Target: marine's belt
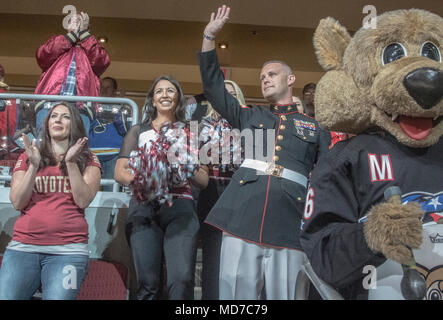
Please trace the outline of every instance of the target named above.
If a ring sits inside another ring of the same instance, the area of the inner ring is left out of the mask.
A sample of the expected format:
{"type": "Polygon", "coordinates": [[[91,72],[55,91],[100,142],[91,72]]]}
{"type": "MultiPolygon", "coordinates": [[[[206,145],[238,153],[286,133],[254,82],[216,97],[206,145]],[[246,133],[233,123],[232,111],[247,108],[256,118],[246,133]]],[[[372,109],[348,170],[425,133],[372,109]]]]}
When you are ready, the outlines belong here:
{"type": "Polygon", "coordinates": [[[276,164],[273,162],[267,162],[259,160],[251,159],[245,159],[242,164],[241,167],[251,168],[256,170],[263,174],[270,175],[287,179],[297,183],[301,185],[307,189],[308,180],[305,176],[292,170],[285,168],[280,165],[276,164]]]}

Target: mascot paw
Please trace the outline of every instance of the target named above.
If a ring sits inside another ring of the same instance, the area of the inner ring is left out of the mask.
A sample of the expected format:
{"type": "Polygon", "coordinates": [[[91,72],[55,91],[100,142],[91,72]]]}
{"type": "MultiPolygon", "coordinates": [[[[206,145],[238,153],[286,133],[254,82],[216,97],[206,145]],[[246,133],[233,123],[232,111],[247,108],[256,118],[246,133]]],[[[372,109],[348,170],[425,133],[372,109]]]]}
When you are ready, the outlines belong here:
{"type": "Polygon", "coordinates": [[[385,202],[375,205],[368,214],[367,219],[364,225],[364,232],[367,244],[372,251],[376,252],[380,252],[387,258],[398,262],[402,264],[408,264],[412,258],[412,254],[410,248],[414,249],[419,248],[422,242],[422,225],[421,220],[423,212],[417,203],[409,203],[405,205],[385,202]]]}

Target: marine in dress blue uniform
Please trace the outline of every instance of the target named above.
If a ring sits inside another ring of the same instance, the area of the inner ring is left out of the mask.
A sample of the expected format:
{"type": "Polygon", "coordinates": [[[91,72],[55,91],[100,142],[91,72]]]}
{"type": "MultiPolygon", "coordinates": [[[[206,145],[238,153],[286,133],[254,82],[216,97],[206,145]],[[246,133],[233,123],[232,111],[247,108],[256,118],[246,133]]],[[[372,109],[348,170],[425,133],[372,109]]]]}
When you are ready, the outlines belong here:
{"type": "MultiPolygon", "coordinates": [[[[298,112],[296,106],[292,102],[292,82],[282,86],[288,104],[273,104],[269,107],[261,106],[250,107],[240,105],[225,89],[223,75],[220,69],[216,52],[213,46],[214,37],[206,34],[213,23],[212,18],[205,30],[202,51],[199,55],[200,68],[205,96],[217,112],[230,123],[232,127],[242,131],[246,129],[253,131],[253,153],[248,155],[239,169],[235,172],[229,185],[210,212],[205,222],[223,230],[220,271],[220,299],[259,299],[264,287],[267,299],[294,299],[295,281],[299,269],[304,258],[299,241],[299,233],[309,174],[321,152],[327,152],[330,141],[329,133],[322,131],[315,120],[304,114],[298,112]],[[273,131],[274,135],[267,136],[269,130],[273,131]],[[266,154],[267,150],[273,154],[266,154]]],[[[276,73],[281,71],[283,63],[272,63],[276,73]]],[[[215,20],[223,18],[220,9],[215,20]]]]}

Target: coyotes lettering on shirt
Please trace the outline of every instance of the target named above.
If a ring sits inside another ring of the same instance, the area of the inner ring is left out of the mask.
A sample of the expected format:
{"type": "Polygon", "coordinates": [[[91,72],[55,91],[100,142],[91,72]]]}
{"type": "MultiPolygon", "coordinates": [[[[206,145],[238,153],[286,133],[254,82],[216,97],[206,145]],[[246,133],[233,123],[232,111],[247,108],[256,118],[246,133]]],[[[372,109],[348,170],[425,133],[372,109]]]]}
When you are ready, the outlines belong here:
{"type": "MultiPolygon", "coordinates": [[[[71,192],[69,181],[69,177],[60,175],[56,176],[52,175],[36,175],[35,182],[33,192],[44,193],[50,192],[67,193],[71,192]]],[[[28,166],[24,160],[22,154],[16,164],[14,168],[14,172],[20,170],[27,170],[28,166]]],[[[92,161],[88,165],[96,166],[100,168],[101,166],[98,157],[94,154],[92,154],[92,161]]],[[[23,154],[26,155],[26,153],[23,154]]]]}
{"type": "MultiPolygon", "coordinates": [[[[80,208],[75,202],[71,190],[69,178],[63,174],[58,166],[49,166],[44,168],[39,169],[36,175],[32,195],[26,207],[22,209],[20,214],[14,226],[13,240],[28,244],[43,245],[60,245],[72,243],[88,243],[88,225],[85,218],[84,209],[80,208]]],[[[26,151],[18,159],[14,172],[19,171],[26,171],[28,167],[26,151]]],[[[97,157],[93,155],[87,166],[101,167],[97,157]]]]}
{"type": "Polygon", "coordinates": [[[66,176],[37,176],[35,179],[35,183],[33,191],[38,193],[57,192],[70,193],[71,191],[69,184],[69,178],[66,176]]]}

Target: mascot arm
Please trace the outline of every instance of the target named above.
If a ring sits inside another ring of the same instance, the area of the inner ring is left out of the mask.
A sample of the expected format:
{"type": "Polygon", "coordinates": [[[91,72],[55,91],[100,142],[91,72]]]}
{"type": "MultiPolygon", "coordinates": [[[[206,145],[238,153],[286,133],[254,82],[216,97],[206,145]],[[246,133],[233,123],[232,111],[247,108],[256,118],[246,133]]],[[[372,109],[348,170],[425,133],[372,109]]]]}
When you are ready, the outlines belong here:
{"type": "Polygon", "coordinates": [[[372,207],[368,213],[366,222],[364,224],[364,230],[366,241],[373,252],[380,252],[387,258],[402,264],[408,265],[414,260],[411,248],[418,249],[422,242],[422,224],[421,220],[424,213],[418,203],[414,202],[403,204],[398,199],[399,203],[385,201],[377,204],[372,207]]]}
{"type": "Polygon", "coordinates": [[[355,197],[352,184],[345,166],[337,167],[331,165],[332,161],[330,157],[325,157],[320,159],[318,166],[313,170],[305,208],[303,228],[300,237],[301,244],[314,270],[320,278],[337,288],[342,288],[364,277],[363,268],[367,265],[378,266],[386,260],[383,256],[375,253],[369,248],[366,242],[363,230],[363,223],[358,223],[358,203],[355,197]]]}

